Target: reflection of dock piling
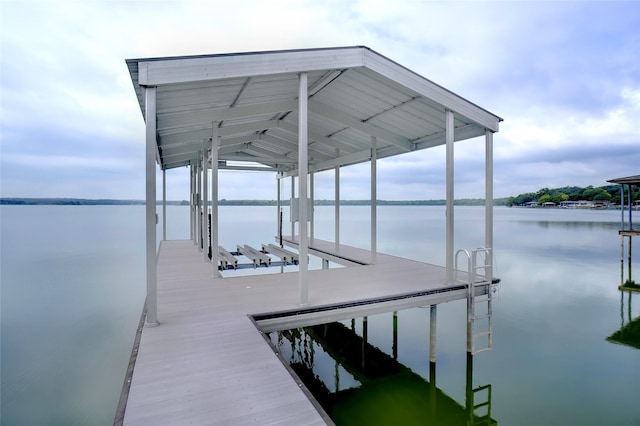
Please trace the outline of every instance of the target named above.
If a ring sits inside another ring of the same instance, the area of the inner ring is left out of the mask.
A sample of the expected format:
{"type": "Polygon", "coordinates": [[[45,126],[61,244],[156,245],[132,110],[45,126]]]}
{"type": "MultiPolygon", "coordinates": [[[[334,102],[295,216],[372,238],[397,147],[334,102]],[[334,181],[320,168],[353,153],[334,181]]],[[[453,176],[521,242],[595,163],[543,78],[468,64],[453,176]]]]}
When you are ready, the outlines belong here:
{"type": "Polygon", "coordinates": [[[632,310],[632,291],[621,291],[620,309],[621,325],[620,329],[607,338],[607,341],[632,347],[640,350],[640,317],[633,319],[632,310]],[[627,304],[625,310],[625,294],[627,297],[627,304]]]}
{"type": "Polygon", "coordinates": [[[634,193],[633,188],[640,185],[640,175],[626,177],[608,180],[608,182],[620,184],[621,208],[621,224],[619,234],[621,237],[621,290],[640,291],[640,286],[636,285],[632,278],[632,237],[640,235],[640,229],[634,229],[633,220],[633,201],[634,193]],[[626,256],[627,260],[627,277],[625,281],[625,273],[624,261],[626,256]],[[627,240],[627,255],[625,256],[625,237],[627,240]],[[627,211],[627,220],[625,220],[625,207],[627,211]],[[625,198],[625,190],[627,194],[625,198]]]}
{"type": "MultiPolygon", "coordinates": [[[[363,318],[362,336],[339,322],[278,332],[278,346],[282,345],[284,339],[289,340],[296,353],[292,353],[290,365],[336,423],[363,424],[386,424],[389,419],[398,424],[405,422],[425,424],[429,423],[459,425],[494,425],[498,423],[490,417],[491,386],[472,387],[473,356],[468,353],[465,407],[436,387],[435,380],[426,380],[401,363],[394,357],[367,342],[367,320],[363,318]],[[334,383],[340,383],[338,364],[358,382],[361,386],[342,389],[335,385],[333,393],[314,371],[316,360],[314,342],[336,362],[334,383]]],[[[398,317],[394,315],[394,325],[398,317]]]]}

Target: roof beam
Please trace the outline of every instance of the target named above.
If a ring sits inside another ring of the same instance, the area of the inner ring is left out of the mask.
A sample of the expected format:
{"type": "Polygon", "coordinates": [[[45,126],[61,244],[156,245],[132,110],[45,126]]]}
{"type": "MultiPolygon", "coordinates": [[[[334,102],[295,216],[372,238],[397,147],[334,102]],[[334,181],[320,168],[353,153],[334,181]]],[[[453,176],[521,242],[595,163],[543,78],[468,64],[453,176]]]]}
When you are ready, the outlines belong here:
{"type": "Polygon", "coordinates": [[[414,150],[410,140],[373,124],[365,122],[342,111],[338,111],[335,109],[317,102],[311,101],[309,104],[309,110],[314,113],[343,124],[370,136],[375,136],[401,148],[408,152],[414,150]]]}
{"type": "MultiPolygon", "coordinates": [[[[464,140],[485,135],[485,128],[476,124],[470,124],[455,128],[454,133],[454,141],[464,140]]],[[[445,131],[440,132],[420,138],[413,141],[417,149],[423,149],[445,144],[445,131]]]]}
{"type": "Polygon", "coordinates": [[[502,119],[448,90],[419,75],[379,54],[370,50],[363,51],[365,67],[376,73],[410,89],[444,106],[445,108],[460,114],[480,124],[493,132],[498,132],[499,123],[502,119]]]}
{"type": "MultiPolygon", "coordinates": [[[[259,140],[276,147],[282,147],[287,149],[293,152],[297,152],[297,144],[292,143],[267,133],[262,135],[261,134],[259,140]]],[[[309,144],[309,155],[314,158],[320,160],[326,160],[333,157],[312,148],[312,144],[309,144]]]]}
{"type": "MultiPolygon", "coordinates": [[[[219,130],[220,137],[224,139],[237,136],[249,134],[255,132],[259,132],[280,126],[277,120],[262,120],[260,121],[252,122],[240,124],[221,127],[219,130]]],[[[163,144],[168,144],[179,143],[188,140],[192,140],[196,141],[204,139],[208,139],[211,135],[211,122],[206,126],[202,126],[202,128],[197,128],[182,132],[175,131],[169,132],[161,132],[161,139],[163,144]]]]}
{"type": "Polygon", "coordinates": [[[346,48],[318,49],[264,52],[245,54],[232,54],[212,55],[200,57],[146,59],[138,60],[138,85],[160,85],[245,77],[252,77],[273,74],[308,72],[312,71],[358,67],[363,65],[363,53],[366,49],[359,47],[350,47],[346,48]]]}
{"type": "MultiPolygon", "coordinates": [[[[337,148],[344,152],[355,152],[354,148],[351,145],[345,144],[336,139],[329,138],[313,131],[309,129],[309,139],[322,144],[329,146],[333,148],[337,148]]],[[[281,121],[279,125],[279,129],[283,130],[292,134],[297,135],[298,131],[297,125],[292,123],[281,121]]]]}
{"type": "Polygon", "coordinates": [[[158,130],[163,131],[197,125],[209,125],[213,121],[221,121],[240,118],[254,117],[262,115],[270,116],[278,113],[292,111],[298,106],[295,100],[267,102],[219,109],[206,109],[199,111],[158,114],[158,130]]]}

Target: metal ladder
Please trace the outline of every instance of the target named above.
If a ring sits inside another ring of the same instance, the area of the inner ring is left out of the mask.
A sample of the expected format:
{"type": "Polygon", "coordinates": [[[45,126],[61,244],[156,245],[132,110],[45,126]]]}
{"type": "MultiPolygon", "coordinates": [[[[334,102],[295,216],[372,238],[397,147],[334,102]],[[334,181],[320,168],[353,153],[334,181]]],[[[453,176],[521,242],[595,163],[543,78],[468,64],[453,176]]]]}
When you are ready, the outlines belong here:
{"type": "Polygon", "coordinates": [[[491,384],[486,384],[488,385],[479,386],[472,389],[471,392],[469,404],[469,416],[467,422],[468,426],[491,425],[495,424],[491,417],[491,412],[492,390],[491,384]],[[482,397],[482,401],[477,403],[475,400],[479,398],[482,397]]]}
{"type": "Polygon", "coordinates": [[[467,305],[467,352],[473,355],[492,349],[492,301],[493,295],[498,289],[492,284],[491,249],[487,248],[478,248],[473,250],[470,255],[467,250],[462,249],[457,252],[455,258],[455,266],[456,280],[458,281],[458,257],[462,252],[466,255],[468,262],[468,266],[467,273],[468,277],[467,286],[468,290],[467,305]],[[475,341],[480,338],[483,338],[483,344],[479,349],[475,341]],[[476,322],[483,327],[482,331],[476,332],[476,322]],[[484,288],[479,295],[478,288],[484,288]]]}

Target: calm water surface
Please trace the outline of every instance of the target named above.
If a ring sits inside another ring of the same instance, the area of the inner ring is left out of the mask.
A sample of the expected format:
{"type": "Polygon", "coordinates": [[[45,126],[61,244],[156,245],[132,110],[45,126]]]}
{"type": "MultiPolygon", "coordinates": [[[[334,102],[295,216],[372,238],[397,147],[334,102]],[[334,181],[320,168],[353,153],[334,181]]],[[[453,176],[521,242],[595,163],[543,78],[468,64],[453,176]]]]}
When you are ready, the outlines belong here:
{"type": "MultiPolygon", "coordinates": [[[[492,417],[503,425],[640,424],[637,397],[640,393],[640,350],[608,342],[606,338],[640,313],[640,294],[630,300],[616,289],[620,282],[619,212],[495,208],[496,273],[502,280],[499,297],[494,306],[494,349],[474,357],[473,384],[492,384],[492,417]]],[[[2,424],[75,424],[98,425],[112,423],[144,297],[144,206],[1,206],[1,338],[2,424]]],[[[444,207],[407,207],[385,206],[379,208],[378,249],[383,252],[444,265],[444,207]]],[[[466,303],[454,302],[438,306],[437,387],[448,396],[464,405],[466,370],[465,331],[466,303]]],[[[257,245],[274,240],[276,209],[261,207],[221,207],[221,244],[232,248],[238,243],[257,245]]],[[[397,359],[420,376],[428,377],[429,309],[413,309],[398,313],[397,359]]],[[[456,249],[483,246],[483,208],[456,207],[456,249]]],[[[342,207],[341,242],[367,249],[369,242],[368,207],[342,207]]],[[[392,318],[388,314],[369,317],[368,342],[382,351],[392,354],[392,318]]],[[[168,239],[189,238],[188,207],[168,206],[168,239]]],[[[333,207],[316,207],[316,237],[333,239],[333,207]]],[[[319,373],[329,383],[335,380],[335,365],[317,362],[319,373]]],[[[638,270],[640,247],[635,250],[633,264],[638,270]]],[[[341,384],[348,387],[348,375],[344,374],[341,384]]],[[[355,330],[361,334],[361,319],[355,330]]]]}

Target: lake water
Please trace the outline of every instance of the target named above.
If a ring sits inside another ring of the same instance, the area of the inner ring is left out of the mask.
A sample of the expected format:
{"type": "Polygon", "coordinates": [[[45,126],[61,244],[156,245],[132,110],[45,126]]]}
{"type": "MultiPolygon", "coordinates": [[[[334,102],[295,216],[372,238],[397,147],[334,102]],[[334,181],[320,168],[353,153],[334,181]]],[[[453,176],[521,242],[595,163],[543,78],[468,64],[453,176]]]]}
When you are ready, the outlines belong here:
{"type": "MultiPolygon", "coordinates": [[[[498,301],[494,302],[494,350],[474,356],[473,379],[475,385],[492,384],[492,418],[505,425],[640,424],[640,350],[606,341],[607,337],[640,314],[640,293],[631,298],[617,289],[620,282],[620,211],[515,209],[495,208],[495,239],[496,273],[502,280],[498,301]]],[[[144,297],[144,206],[1,206],[1,424],[103,425],[112,424],[144,297]]],[[[383,206],[378,208],[378,251],[444,265],[444,207],[383,206]]],[[[437,386],[444,393],[464,405],[466,370],[466,305],[463,301],[438,305],[437,386]]],[[[231,247],[238,243],[257,245],[274,240],[276,209],[265,207],[222,207],[220,244],[231,247]]],[[[429,308],[398,312],[397,358],[401,363],[428,379],[429,308]]],[[[484,208],[456,207],[456,249],[483,246],[484,208]]],[[[342,207],[341,243],[367,248],[369,243],[369,207],[342,207]]],[[[368,342],[391,354],[392,320],[390,314],[368,317],[368,342]]],[[[168,239],[189,238],[188,207],[168,206],[168,239]]],[[[316,237],[333,239],[333,207],[316,207],[316,237]]],[[[633,265],[639,269],[640,247],[634,253],[633,265]]]]}

